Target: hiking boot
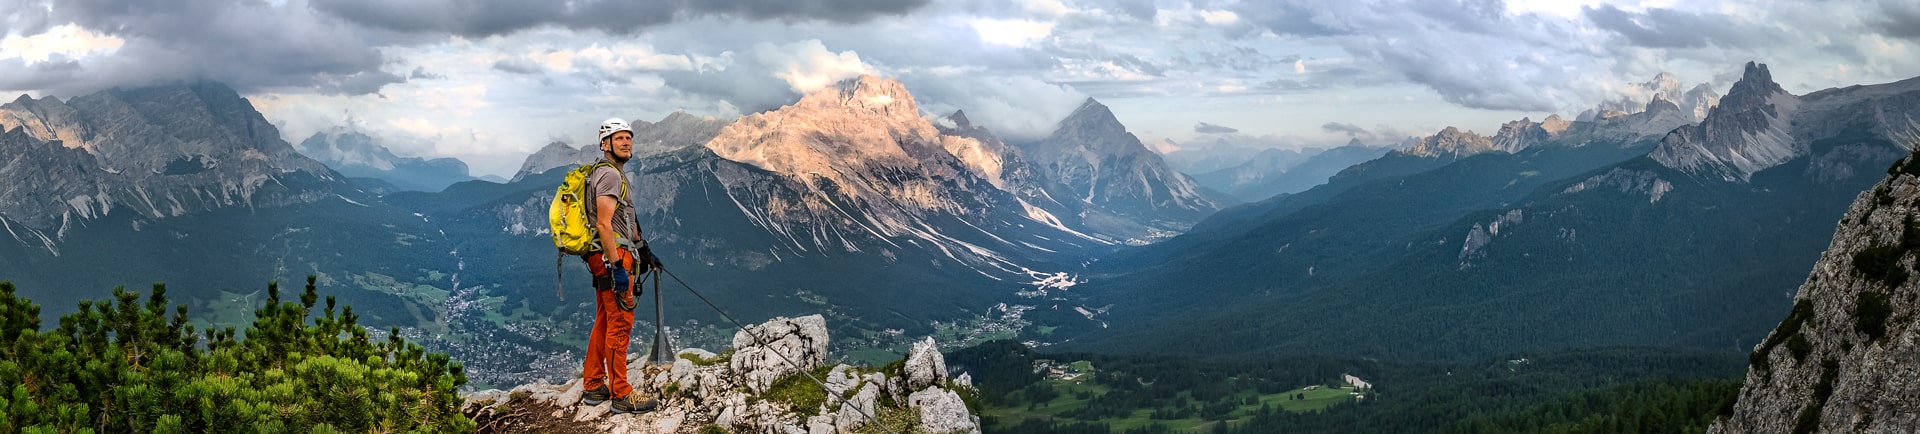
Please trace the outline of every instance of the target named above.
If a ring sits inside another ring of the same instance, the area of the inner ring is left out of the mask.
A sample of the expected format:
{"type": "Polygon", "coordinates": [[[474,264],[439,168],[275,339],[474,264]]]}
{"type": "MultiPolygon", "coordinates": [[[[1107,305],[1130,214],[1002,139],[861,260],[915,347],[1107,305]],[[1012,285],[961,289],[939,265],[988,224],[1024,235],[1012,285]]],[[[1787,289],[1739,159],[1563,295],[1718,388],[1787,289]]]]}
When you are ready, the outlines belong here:
{"type": "Polygon", "coordinates": [[[610,391],[608,386],[605,385],[583,392],[581,403],[583,405],[598,405],[610,399],[610,391]]]}
{"type": "Polygon", "coordinates": [[[616,398],[611,406],[611,411],[616,414],[648,412],[656,408],[659,403],[657,400],[645,397],[638,393],[632,393],[625,397],[621,398],[616,398]]]}

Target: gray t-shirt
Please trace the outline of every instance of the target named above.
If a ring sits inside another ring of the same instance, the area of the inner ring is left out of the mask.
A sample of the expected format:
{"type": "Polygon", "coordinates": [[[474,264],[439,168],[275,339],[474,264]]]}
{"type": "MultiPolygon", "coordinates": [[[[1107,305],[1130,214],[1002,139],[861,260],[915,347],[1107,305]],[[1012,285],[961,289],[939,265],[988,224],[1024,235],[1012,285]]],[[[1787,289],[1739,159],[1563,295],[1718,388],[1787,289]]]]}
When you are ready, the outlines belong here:
{"type": "MultiPolygon", "coordinates": [[[[597,222],[598,196],[613,196],[616,200],[616,209],[612,225],[618,237],[638,245],[637,231],[632,200],[633,192],[630,184],[624,200],[620,192],[625,176],[621,171],[609,166],[595,168],[588,178],[587,188],[595,197],[593,205],[587,207],[587,216],[590,222],[597,222]]],[[[606,161],[603,157],[600,161],[606,161]]]]}

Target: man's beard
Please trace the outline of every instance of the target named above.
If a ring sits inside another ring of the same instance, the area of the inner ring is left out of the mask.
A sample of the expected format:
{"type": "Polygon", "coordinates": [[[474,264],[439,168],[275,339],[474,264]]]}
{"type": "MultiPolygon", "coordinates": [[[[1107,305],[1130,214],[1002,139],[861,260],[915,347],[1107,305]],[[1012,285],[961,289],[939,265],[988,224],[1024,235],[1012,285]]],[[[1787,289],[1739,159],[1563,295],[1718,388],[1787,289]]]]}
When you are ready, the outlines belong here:
{"type": "Polygon", "coordinates": [[[623,158],[619,156],[612,146],[602,149],[606,158],[616,163],[624,164],[632,159],[631,151],[628,156],[623,158]]]}

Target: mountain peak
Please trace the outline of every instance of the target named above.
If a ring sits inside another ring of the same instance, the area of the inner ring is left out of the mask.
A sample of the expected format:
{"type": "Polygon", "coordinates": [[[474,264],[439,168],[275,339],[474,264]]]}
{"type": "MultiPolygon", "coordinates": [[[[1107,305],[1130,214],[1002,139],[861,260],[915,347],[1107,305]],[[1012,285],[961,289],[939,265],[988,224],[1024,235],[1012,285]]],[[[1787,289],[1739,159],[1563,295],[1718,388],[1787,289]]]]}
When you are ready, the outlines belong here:
{"type": "Polygon", "coordinates": [[[1708,114],[1701,123],[1688,129],[1676,130],[1666,136],[1650,156],[1668,167],[1698,172],[1712,172],[1729,181],[1745,181],[1752,173],[1775,166],[1804,153],[1804,145],[1796,142],[1791,133],[1791,118],[1799,105],[1799,100],[1772,80],[1766,65],[1750,62],[1745,65],[1742,77],[1708,114]]]}
{"type": "Polygon", "coordinates": [[[918,109],[913,97],[902,83],[895,79],[878,77],[873,75],[863,75],[843,80],[823,89],[807,94],[795,106],[818,110],[863,110],[870,113],[892,116],[918,116],[918,109]]]}
{"type": "Polygon", "coordinates": [[[1112,116],[1109,108],[1092,97],[1088,97],[1069,117],[1088,116],[1097,116],[1103,114],[1110,117],[1112,116]]]}
{"type": "Polygon", "coordinates": [[[1092,98],[1088,98],[1084,103],[1060,122],[1058,129],[1063,130],[1125,132],[1125,127],[1117,118],[1109,108],[1092,98]]]}
{"type": "Polygon", "coordinates": [[[1746,65],[1741,79],[1734,83],[1723,103],[1730,103],[1738,97],[1765,99],[1772,94],[1785,93],[1784,89],[1772,80],[1767,65],[1749,61],[1746,65]]]}
{"type": "Polygon", "coordinates": [[[966,115],[963,110],[957,110],[945,118],[954,123],[956,129],[961,130],[968,129],[972,127],[970,120],[966,115]]]}
{"type": "Polygon", "coordinates": [[[711,117],[705,117],[692,115],[682,110],[676,110],[654,124],[657,125],[673,125],[707,121],[711,117]]]}
{"type": "Polygon", "coordinates": [[[1344,146],[1355,147],[1363,147],[1365,146],[1363,142],[1356,138],[1350,138],[1349,142],[1344,146]]]}
{"type": "Polygon", "coordinates": [[[1492,140],[1469,131],[1462,131],[1455,127],[1449,126],[1439,132],[1420,140],[1402,152],[1413,155],[1424,157],[1449,157],[1458,158],[1495,150],[1492,140]]]}
{"type": "Polygon", "coordinates": [[[1680,109],[1677,104],[1661,96],[1656,95],[1647,104],[1643,111],[1649,113],[1659,113],[1665,111],[1679,111],[1680,109]]]}

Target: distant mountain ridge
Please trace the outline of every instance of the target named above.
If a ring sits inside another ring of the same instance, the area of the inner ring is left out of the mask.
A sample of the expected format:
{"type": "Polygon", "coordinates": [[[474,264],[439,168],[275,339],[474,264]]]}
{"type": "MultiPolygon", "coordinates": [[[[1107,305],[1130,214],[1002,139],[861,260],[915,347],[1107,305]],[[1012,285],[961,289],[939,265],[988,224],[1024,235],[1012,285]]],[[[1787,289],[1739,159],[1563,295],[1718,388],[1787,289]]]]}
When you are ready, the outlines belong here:
{"type": "Polygon", "coordinates": [[[1264,345],[1262,352],[1336,353],[1374,357],[1459,358],[1517,351],[1601,345],[1673,345],[1744,349],[1782,312],[1774,308],[1827,241],[1831,222],[1859,190],[1879,179],[1878,173],[1916,142],[1913,119],[1920,118],[1920,79],[1819,91],[1797,98],[1777,90],[1762,65],[1748,64],[1747,75],[1700,125],[1686,125],[1677,105],[1655,98],[1643,112],[1572,124],[1546,141],[1510,155],[1466,133],[1444,131],[1419,146],[1429,158],[1401,152],[1353,167],[1317,189],[1222,212],[1152,253],[1124,253],[1101,261],[1111,269],[1140,271],[1085,283],[1083,305],[1109,305],[1100,323],[1113,332],[1077,338],[1081,348],[1177,348],[1205,351],[1264,345]],[[1202,282],[1208,290],[1186,293],[1158,290],[1182,282],[1202,282]],[[1183,310],[1181,306],[1228,306],[1217,310],[1183,310]]]}
{"type": "Polygon", "coordinates": [[[402,190],[425,191],[438,191],[453,183],[477,179],[468,173],[468,166],[460,160],[453,158],[398,157],[367,134],[345,129],[335,129],[329,131],[317,132],[295,146],[301,153],[320,161],[347,177],[372,178],[383,180],[402,190]]]}
{"type": "Polygon", "coordinates": [[[1672,73],[1660,72],[1650,81],[1626,87],[1625,93],[1601,103],[1596,107],[1581,113],[1575,119],[1582,121],[1592,121],[1644,112],[1653,100],[1662,100],[1671,104],[1687,117],[1689,124],[1704,120],[1709,111],[1720,103],[1721,96],[1714,92],[1709,83],[1701,83],[1684,92],[1680,90],[1681,83],[1672,73]]]}
{"type": "MultiPolygon", "coordinates": [[[[635,119],[629,122],[634,134],[634,154],[636,158],[662,153],[702,144],[711,139],[729,122],[711,116],[699,117],[688,114],[683,111],[675,111],[656,123],[635,119]]],[[[516,181],[557,168],[578,166],[597,160],[601,154],[596,141],[575,148],[563,142],[552,142],[527,157],[520,168],[509,181],[516,181]]]]}
{"type": "Polygon", "coordinates": [[[57,244],[73,226],[123,208],[147,218],[164,218],[228,207],[268,207],[307,202],[357,190],[345,183],[342,176],[319,162],[299,154],[249,102],[221,83],[202,82],[146,88],[109,90],[61,101],[54,98],[31,99],[25,96],[0,106],[0,130],[17,131],[8,141],[21,145],[0,148],[0,160],[10,161],[0,172],[10,183],[0,194],[0,221],[6,221],[13,238],[58,253],[57,244]],[[36,142],[59,143],[61,149],[26,144],[36,142]],[[45,179],[57,172],[66,179],[45,179]],[[73,169],[47,169],[50,164],[73,169]]]}
{"type": "Polygon", "coordinates": [[[1235,196],[1243,202],[1259,201],[1281,194],[1297,193],[1324,183],[1335,174],[1349,167],[1379,158],[1391,149],[1366,146],[1356,138],[1344,146],[1328,149],[1311,148],[1299,150],[1267,149],[1246,158],[1239,164],[1215,171],[1195,175],[1194,179],[1202,185],[1235,196]]]}

